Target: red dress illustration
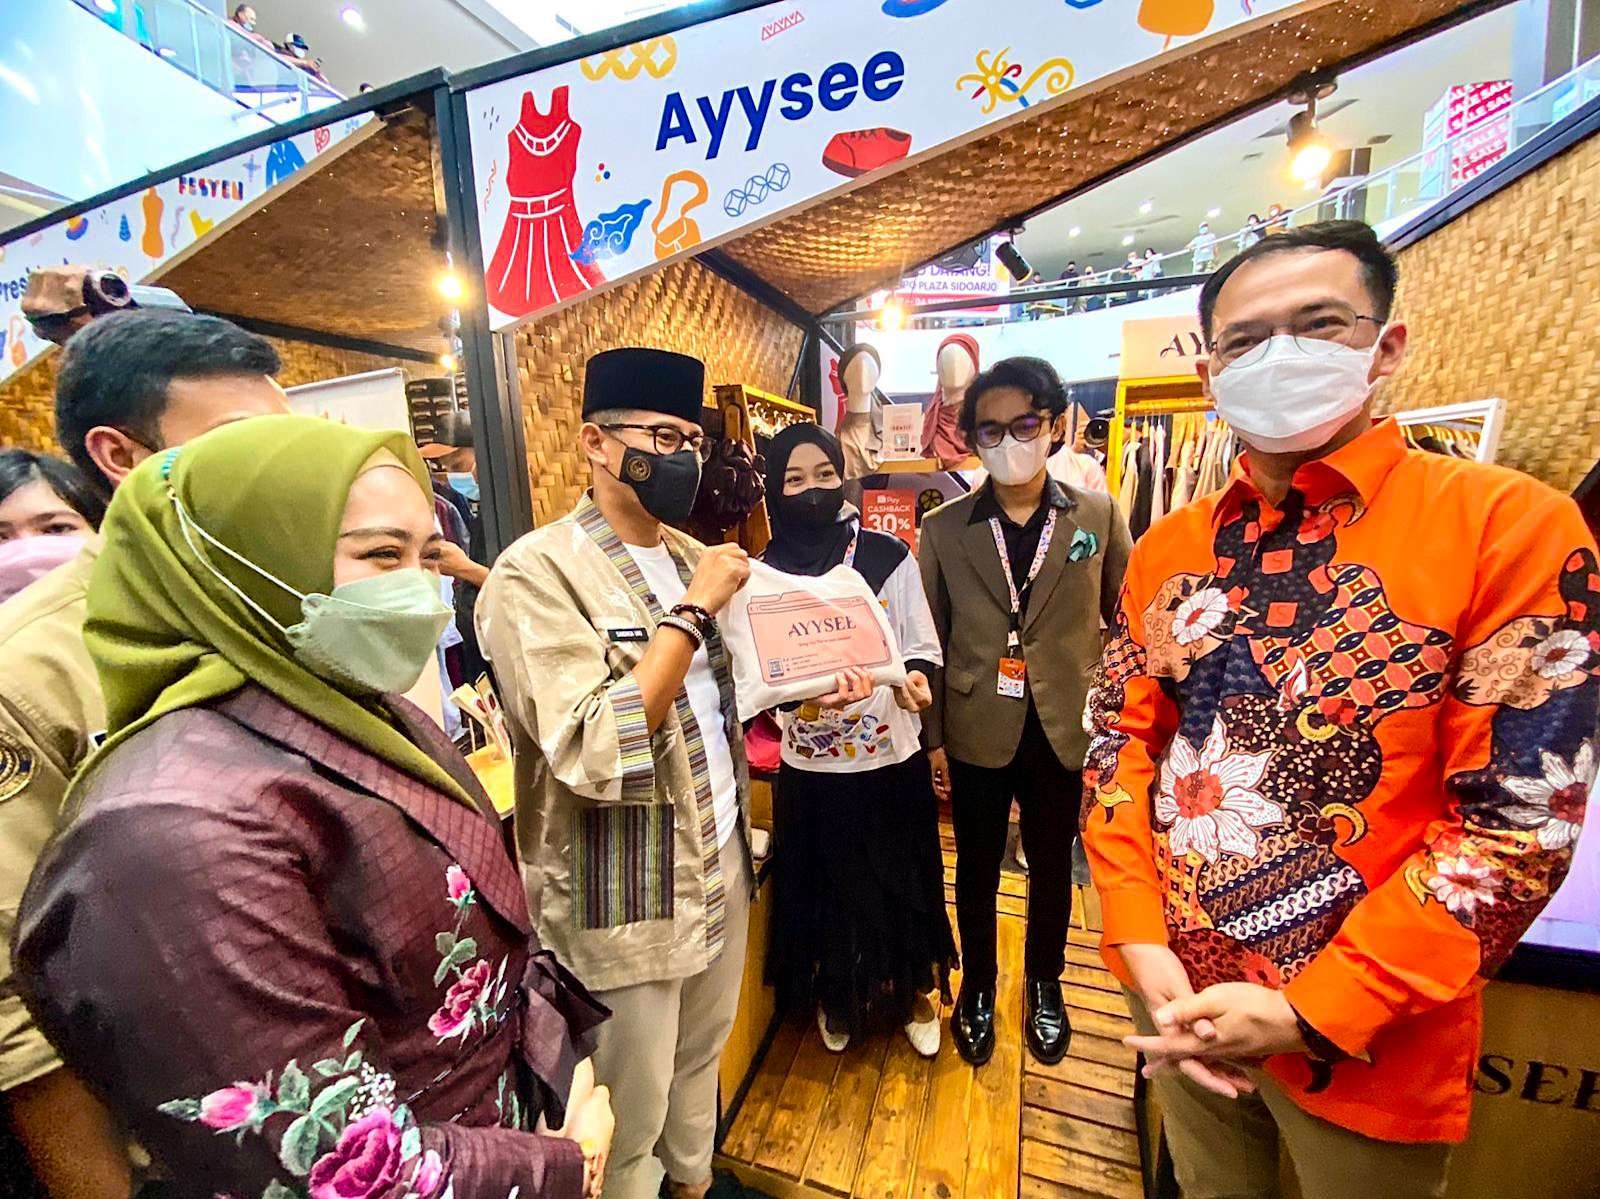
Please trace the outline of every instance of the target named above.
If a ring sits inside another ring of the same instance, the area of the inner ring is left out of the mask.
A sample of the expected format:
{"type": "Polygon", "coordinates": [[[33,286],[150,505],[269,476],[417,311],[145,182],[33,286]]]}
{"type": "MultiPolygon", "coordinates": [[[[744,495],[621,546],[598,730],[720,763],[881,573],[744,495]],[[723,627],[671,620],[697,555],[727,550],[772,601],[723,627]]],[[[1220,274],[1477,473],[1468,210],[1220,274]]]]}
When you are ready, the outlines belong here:
{"type": "Polygon", "coordinates": [[[572,188],[581,129],[568,115],[568,87],[555,88],[548,113],[539,113],[531,92],[524,94],[519,122],[508,135],[509,164],[505,178],[511,201],[499,241],[486,275],[487,299],[496,309],[510,316],[521,317],[602,284],[604,276],[596,265],[575,263],[570,254],[581,245],[583,222],[575,209],[572,188]]]}

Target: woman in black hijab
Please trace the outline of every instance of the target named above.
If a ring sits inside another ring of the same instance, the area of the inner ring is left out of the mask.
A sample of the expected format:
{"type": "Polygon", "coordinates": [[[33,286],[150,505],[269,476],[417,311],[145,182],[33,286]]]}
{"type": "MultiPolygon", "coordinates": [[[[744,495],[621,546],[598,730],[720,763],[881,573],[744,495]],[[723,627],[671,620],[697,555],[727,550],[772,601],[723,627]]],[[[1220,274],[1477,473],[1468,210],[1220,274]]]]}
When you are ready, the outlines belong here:
{"type": "Polygon", "coordinates": [[[917,1052],[932,1057],[939,1047],[939,1021],[934,989],[944,993],[956,953],[945,909],[937,814],[916,713],[932,702],[927,679],[941,661],[939,644],[915,561],[903,541],[861,527],[857,510],[843,502],[844,462],[838,440],[812,423],[779,431],[767,450],[766,496],[773,534],[762,560],[789,574],[815,576],[844,564],[859,572],[883,602],[908,670],[905,688],[879,687],[865,700],[834,711],[809,702],[776,714],[782,729],[782,761],[774,796],[776,914],[768,972],[783,1001],[816,1006],[824,1044],[839,1053],[872,1015],[902,1026],[917,1052]]]}

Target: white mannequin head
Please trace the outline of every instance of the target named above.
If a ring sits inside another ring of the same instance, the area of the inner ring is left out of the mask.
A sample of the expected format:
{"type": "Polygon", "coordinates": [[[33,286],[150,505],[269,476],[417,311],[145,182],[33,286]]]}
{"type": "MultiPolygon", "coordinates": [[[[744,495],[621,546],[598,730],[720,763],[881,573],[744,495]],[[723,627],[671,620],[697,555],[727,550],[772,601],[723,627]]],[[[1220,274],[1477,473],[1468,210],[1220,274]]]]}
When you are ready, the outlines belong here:
{"type": "Polygon", "coordinates": [[[967,386],[978,371],[968,350],[959,344],[950,344],[940,349],[937,356],[937,375],[945,403],[959,403],[963,397],[967,386]]]}
{"type": "Polygon", "coordinates": [[[853,356],[845,368],[842,379],[846,394],[846,412],[857,413],[870,411],[873,392],[882,373],[877,359],[872,353],[863,351],[853,356]]]}

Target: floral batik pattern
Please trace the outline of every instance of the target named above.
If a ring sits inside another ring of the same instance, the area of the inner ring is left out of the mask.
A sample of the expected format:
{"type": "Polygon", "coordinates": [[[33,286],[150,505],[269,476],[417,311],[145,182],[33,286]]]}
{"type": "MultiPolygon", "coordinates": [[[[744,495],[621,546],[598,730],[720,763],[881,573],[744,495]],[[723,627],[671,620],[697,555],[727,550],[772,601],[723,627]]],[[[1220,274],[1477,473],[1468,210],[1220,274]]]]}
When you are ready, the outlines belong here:
{"type": "Polygon", "coordinates": [[[469,879],[459,866],[452,864],[446,872],[447,899],[455,913],[454,928],[436,935],[436,948],[441,957],[434,976],[434,986],[440,986],[453,977],[441,1006],[428,1021],[428,1027],[441,1042],[456,1038],[467,1039],[474,1031],[490,1031],[502,1017],[508,986],[505,976],[507,961],[502,957],[497,970],[477,956],[477,943],[472,937],[461,937],[462,929],[478,899],[469,879]]]}
{"type": "Polygon", "coordinates": [[[1600,706],[1593,680],[1600,671],[1600,572],[1592,551],[1581,550],[1567,558],[1558,584],[1565,608],[1560,617],[1519,617],[1465,653],[1452,696],[1466,707],[1493,707],[1488,767],[1452,774],[1448,784],[1461,797],[1462,829],[1447,831],[1407,873],[1407,882],[1422,904],[1436,903],[1477,936],[1482,948],[1482,974],[1492,973],[1510,953],[1527,922],[1567,876],[1598,765],[1593,735],[1600,706]]]}
{"type": "MultiPolygon", "coordinates": [[[[1377,726],[1400,712],[1434,708],[1448,698],[1507,705],[1496,726],[1568,693],[1592,674],[1598,637],[1573,616],[1520,618],[1467,654],[1451,681],[1452,637],[1396,614],[1376,570],[1336,560],[1339,532],[1364,513],[1348,496],[1313,507],[1291,492],[1277,525],[1266,526],[1259,501],[1247,502],[1215,532],[1216,571],[1168,576],[1137,613],[1140,637],[1133,636],[1125,604],[1096,677],[1088,714],[1094,736],[1086,760],[1082,822],[1112,819],[1132,798],[1116,779],[1129,739],[1118,725],[1128,703],[1174,710],[1178,724],[1153,770],[1149,815],[1172,944],[1195,980],[1269,976],[1286,983],[1312,959],[1368,888],[1342,853],[1368,835],[1364,805],[1384,775],[1377,726]]],[[[1521,755],[1516,768],[1495,772],[1495,793],[1469,812],[1462,844],[1440,843],[1431,873],[1414,877],[1413,890],[1471,927],[1484,923],[1484,912],[1507,904],[1506,884],[1527,847],[1562,850],[1574,840],[1595,758],[1572,745],[1566,755],[1521,755]]],[[[1545,895],[1551,880],[1529,866],[1514,880],[1522,895],[1545,895]]]]}
{"type": "MultiPolygon", "coordinates": [[[[431,1199],[450,1193],[446,1165],[437,1152],[423,1148],[420,1129],[408,1105],[397,1101],[395,1077],[366,1060],[359,1044],[365,1021],[351,1024],[338,1051],[306,1068],[294,1059],[259,1080],[234,1082],[198,1098],[180,1098],[158,1105],[164,1114],[236,1136],[263,1135],[276,1138],[278,1161],[290,1182],[274,1180],[261,1192],[261,1199],[431,1199]]],[[[440,1007],[427,1021],[429,1029],[440,1042],[491,1030],[508,1014],[504,958],[497,969],[477,956],[476,940],[460,935],[478,900],[470,879],[459,865],[451,864],[445,874],[445,902],[454,914],[453,927],[437,935],[436,946],[441,957],[433,982],[446,990],[440,1007]]],[[[501,1076],[497,1105],[505,1127],[522,1128],[526,1120],[510,1073],[501,1076]]]]}
{"type": "Polygon", "coordinates": [[[178,1099],[159,1105],[162,1113],[238,1137],[265,1134],[267,1121],[276,1119],[277,1159],[292,1182],[271,1181],[262,1192],[261,1199],[331,1199],[348,1195],[374,1199],[433,1199],[447,1190],[445,1165],[435,1150],[423,1150],[420,1131],[406,1104],[395,1104],[395,1079],[366,1062],[357,1043],[365,1021],[358,1021],[346,1031],[340,1055],[320,1060],[307,1071],[294,1059],[259,1081],[236,1082],[197,1099],[178,1099]]]}

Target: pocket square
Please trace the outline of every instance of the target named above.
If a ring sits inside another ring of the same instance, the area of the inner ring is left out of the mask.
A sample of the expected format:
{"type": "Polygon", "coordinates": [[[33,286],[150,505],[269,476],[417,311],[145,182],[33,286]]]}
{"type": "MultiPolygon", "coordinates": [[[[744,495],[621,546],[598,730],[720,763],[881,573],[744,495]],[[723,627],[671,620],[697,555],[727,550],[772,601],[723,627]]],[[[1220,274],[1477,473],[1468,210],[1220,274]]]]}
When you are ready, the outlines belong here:
{"type": "Polygon", "coordinates": [[[1099,546],[1098,539],[1095,534],[1079,529],[1074,534],[1069,550],[1068,559],[1069,563],[1083,561],[1092,557],[1098,552],[1099,546]]]}

